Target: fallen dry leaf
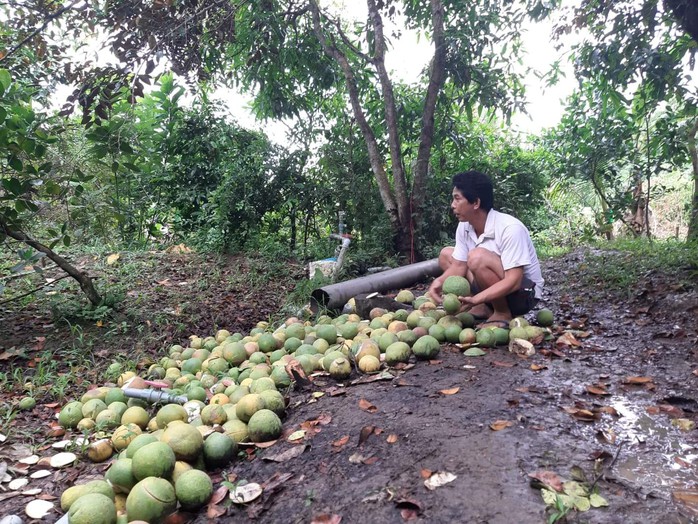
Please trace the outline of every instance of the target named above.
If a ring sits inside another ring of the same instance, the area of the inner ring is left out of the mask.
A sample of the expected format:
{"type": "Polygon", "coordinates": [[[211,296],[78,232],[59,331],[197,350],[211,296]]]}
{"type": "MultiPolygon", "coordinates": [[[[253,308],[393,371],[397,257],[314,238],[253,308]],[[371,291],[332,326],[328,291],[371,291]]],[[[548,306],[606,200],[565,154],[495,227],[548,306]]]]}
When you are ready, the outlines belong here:
{"type": "Polygon", "coordinates": [[[280,463],[282,463],[297,457],[301,455],[308,447],[307,443],[306,445],[300,446],[294,446],[280,453],[273,455],[266,455],[262,457],[262,460],[280,463]]]}
{"type": "Polygon", "coordinates": [[[622,382],[625,384],[639,385],[651,383],[654,381],[651,377],[630,376],[624,378],[622,382]]]}
{"type": "Polygon", "coordinates": [[[531,364],[530,369],[535,372],[537,371],[541,371],[547,369],[547,366],[543,365],[533,364],[531,364]]]}
{"type": "Polygon", "coordinates": [[[363,410],[370,413],[375,413],[378,409],[375,405],[371,404],[368,400],[362,398],[359,402],[359,408],[363,410]]]}
{"type": "Polygon", "coordinates": [[[311,524],[338,524],[342,521],[342,517],[340,515],[332,514],[320,514],[312,518],[311,524]]]}
{"type": "Polygon", "coordinates": [[[575,337],[572,333],[568,332],[564,332],[556,341],[556,346],[581,346],[581,344],[575,337]]]}
{"type": "Polygon", "coordinates": [[[398,435],[394,434],[389,434],[386,440],[386,441],[391,444],[397,442],[398,440],[398,435]]]}
{"type": "Polygon", "coordinates": [[[433,473],[433,471],[428,469],[421,469],[420,472],[420,476],[424,479],[428,479],[433,473]]]}
{"type": "Polygon", "coordinates": [[[551,489],[558,492],[562,492],[563,488],[563,483],[561,478],[555,473],[551,471],[535,471],[537,472],[530,473],[529,477],[538,481],[542,484],[551,489]]]}
{"type": "Polygon", "coordinates": [[[373,426],[366,426],[361,429],[360,433],[358,446],[361,446],[368,438],[371,434],[373,434],[375,427],[373,426]]]}
{"type": "Polygon", "coordinates": [[[457,387],[453,388],[441,390],[438,392],[444,395],[453,395],[457,393],[460,389],[460,387],[457,387]]]}
{"type": "Polygon", "coordinates": [[[601,396],[610,395],[610,393],[603,387],[592,385],[587,385],[586,387],[586,391],[591,394],[601,396]]]}
{"type": "Polygon", "coordinates": [[[350,438],[350,436],[349,435],[345,435],[332,443],[332,446],[336,448],[340,448],[347,444],[350,438]]]}
{"type": "Polygon", "coordinates": [[[258,483],[250,483],[238,487],[230,493],[230,499],[236,504],[245,504],[254,500],[261,496],[263,489],[258,483]]]}
{"type": "Polygon", "coordinates": [[[505,428],[513,426],[515,424],[511,421],[505,420],[498,420],[490,424],[490,428],[494,431],[499,431],[505,429],[505,428]]]}
{"type": "Polygon", "coordinates": [[[691,489],[689,490],[675,490],[672,494],[672,498],[677,502],[683,505],[686,509],[690,511],[693,516],[698,516],[698,490],[691,489]]]}
{"type": "Polygon", "coordinates": [[[215,504],[209,504],[207,508],[207,513],[206,511],[207,518],[213,520],[225,515],[227,510],[225,507],[215,504]]]}
{"type": "Polygon", "coordinates": [[[512,367],[515,365],[514,363],[501,361],[493,361],[492,364],[493,365],[497,367],[511,368],[512,367]]]}
{"type": "Polygon", "coordinates": [[[120,258],[120,254],[116,253],[108,256],[106,260],[107,265],[112,265],[116,263],[119,259],[120,258]]]}
{"type": "Polygon", "coordinates": [[[213,494],[209,502],[209,503],[214,505],[218,504],[224,500],[228,494],[229,489],[225,485],[221,485],[213,494]]]}

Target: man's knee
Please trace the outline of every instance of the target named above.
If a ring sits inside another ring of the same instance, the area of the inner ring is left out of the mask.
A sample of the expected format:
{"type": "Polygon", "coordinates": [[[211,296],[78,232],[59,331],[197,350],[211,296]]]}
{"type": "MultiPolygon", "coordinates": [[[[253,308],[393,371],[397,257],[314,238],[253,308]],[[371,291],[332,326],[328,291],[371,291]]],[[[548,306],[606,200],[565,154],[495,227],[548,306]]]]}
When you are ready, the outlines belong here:
{"type": "Polygon", "coordinates": [[[494,253],[484,248],[473,248],[468,255],[468,266],[471,271],[476,272],[482,269],[488,268],[498,272],[497,270],[501,268],[501,258],[494,253]]]}
{"type": "Polygon", "coordinates": [[[453,263],[453,255],[454,247],[448,246],[443,248],[440,252],[438,259],[440,268],[444,271],[453,263]]]}

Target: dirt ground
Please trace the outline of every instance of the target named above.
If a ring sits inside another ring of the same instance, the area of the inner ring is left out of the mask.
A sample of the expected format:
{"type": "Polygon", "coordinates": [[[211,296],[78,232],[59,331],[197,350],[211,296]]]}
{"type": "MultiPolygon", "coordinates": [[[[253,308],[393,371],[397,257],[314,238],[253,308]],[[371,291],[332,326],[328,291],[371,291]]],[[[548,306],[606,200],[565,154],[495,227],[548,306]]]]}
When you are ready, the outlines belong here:
{"type": "MultiPolygon", "coordinates": [[[[554,311],[556,320],[551,339],[538,345],[535,354],[524,359],[502,347],[487,350],[484,356],[466,357],[458,346],[445,344],[436,360],[418,363],[380,376],[381,380],[340,385],[325,376],[316,376],[311,384],[290,390],[284,437],[304,428],[305,436],[292,443],[283,438],[269,448],[246,448],[246,457],[212,476],[217,483],[259,483],[264,489],[260,498],[239,506],[226,500],[196,515],[179,515],[195,522],[325,522],[544,523],[551,516],[531,475],[565,481],[573,478],[594,486],[609,505],[584,512],[571,510],[562,522],[619,523],[698,523],[698,433],[692,426],[698,417],[698,358],[698,292],[694,267],[672,274],[648,273],[638,286],[617,291],[589,282],[590,259],[610,264],[620,255],[580,250],[544,263],[546,289],[542,305],[554,311]],[[428,490],[425,481],[435,481],[448,473],[447,482],[428,490]]],[[[207,333],[214,326],[247,331],[259,320],[266,320],[302,273],[295,267],[260,301],[247,299],[231,309],[230,300],[247,294],[240,283],[237,292],[203,291],[195,299],[207,302],[207,312],[170,331],[152,322],[145,331],[124,333],[119,339],[148,353],[180,341],[187,332],[207,333]]],[[[25,344],[30,359],[37,334],[55,345],[57,359],[62,338],[51,339],[51,322],[42,311],[30,308],[0,311],[0,346],[16,351],[0,361],[0,369],[7,374],[28,361],[16,353],[25,344]]],[[[40,454],[51,454],[48,422],[56,408],[55,399],[43,398],[32,412],[21,412],[1,431],[9,437],[0,447],[0,461],[15,467],[18,450],[30,445],[40,454]]],[[[30,485],[42,487],[44,498],[58,497],[67,485],[103,474],[107,465],[94,465],[85,460],[30,485]]],[[[160,260],[157,279],[191,279],[204,268],[181,257],[175,263],[160,260]]],[[[73,397],[99,382],[99,371],[111,361],[98,343],[89,349],[95,354],[95,374],[71,385],[73,397]]],[[[28,521],[23,509],[31,497],[0,491],[0,517],[15,514],[28,521]]],[[[168,303],[168,286],[161,286],[158,299],[162,308],[178,306],[168,303]]],[[[4,402],[14,402],[22,392],[4,390],[4,402]]],[[[61,515],[56,510],[42,521],[55,522],[61,515]]],[[[129,301],[148,289],[132,289],[129,301]]],[[[195,303],[185,305],[188,312],[198,311],[195,303]]],[[[129,351],[111,344],[110,351],[129,351]]]]}

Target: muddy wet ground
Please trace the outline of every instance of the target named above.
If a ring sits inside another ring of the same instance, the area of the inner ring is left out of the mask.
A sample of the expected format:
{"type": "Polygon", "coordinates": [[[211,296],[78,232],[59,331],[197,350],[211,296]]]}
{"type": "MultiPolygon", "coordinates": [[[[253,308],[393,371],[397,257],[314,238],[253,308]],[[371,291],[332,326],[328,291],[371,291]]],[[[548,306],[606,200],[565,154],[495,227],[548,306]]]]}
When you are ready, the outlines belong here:
{"type": "MultiPolygon", "coordinates": [[[[246,505],[221,505],[191,517],[195,522],[391,522],[544,523],[550,516],[538,488],[531,485],[531,473],[542,472],[595,485],[609,506],[567,513],[566,522],[615,523],[698,522],[698,432],[693,428],[697,415],[698,288],[693,267],[669,274],[654,272],[624,290],[594,284],[592,268],[624,255],[578,251],[543,264],[547,287],[542,305],[555,311],[556,323],[552,339],[538,345],[536,355],[523,359],[502,348],[489,349],[484,357],[466,357],[456,345],[444,345],[436,361],[416,363],[379,380],[343,387],[320,375],[308,386],[290,391],[284,436],[305,428],[305,437],[294,441],[282,440],[267,449],[248,448],[247,457],[213,476],[217,481],[262,483],[263,496],[246,505]],[[449,473],[456,478],[430,491],[424,481],[438,473],[449,473]]],[[[104,473],[105,466],[82,462],[74,468],[58,472],[42,484],[46,494],[58,496],[65,485],[104,473]]],[[[23,434],[37,435],[35,424],[51,408],[39,405],[33,416],[21,414],[0,454],[7,457],[8,445],[21,443],[23,434]]],[[[0,516],[22,513],[27,497],[0,495],[0,516]]],[[[235,318],[263,320],[265,316],[251,308],[235,318]]],[[[45,522],[54,522],[60,515],[55,511],[45,522]]]]}

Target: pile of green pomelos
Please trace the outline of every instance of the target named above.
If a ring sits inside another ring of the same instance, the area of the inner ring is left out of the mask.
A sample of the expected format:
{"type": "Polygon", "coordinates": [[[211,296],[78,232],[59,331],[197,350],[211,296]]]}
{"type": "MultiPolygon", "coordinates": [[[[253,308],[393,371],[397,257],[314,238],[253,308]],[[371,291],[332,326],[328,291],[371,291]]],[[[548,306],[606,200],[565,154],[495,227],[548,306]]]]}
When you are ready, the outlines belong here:
{"type": "Polygon", "coordinates": [[[465,348],[537,343],[546,335],[553,320],[550,310],[538,311],[537,326],[530,326],[523,317],[512,320],[509,328],[476,328],[473,316],[462,311],[458,297],[469,294],[468,280],[453,276],[445,281],[443,306],[439,307],[427,296],[415,297],[410,290],[399,291],[395,299],[406,307],[392,312],[375,307],[366,320],[351,312],[334,318],[322,314],[313,323],[292,316],[275,329],[262,321],[247,335],[221,330],[209,337],[190,336],[185,345],[171,345],[168,354],[149,367],[145,376],[138,376],[132,371],[121,372],[119,363],[108,368],[112,377],[119,375],[115,384],[88,390],[82,397],[63,406],[57,418],[62,427],[92,437],[85,454],[94,462],[112,461],[102,479],[74,485],[63,492],[60,503],[72,524],[112,524],[118,522],[160,522],[175,510],[196,511],[208,503],[215,489],[207,471],[223,469],[235,459],[239,447],[280,439],[288,394],[295,378],[322,372],[341,382],[361,374],[371,374],[409,362],[413,355],[418,360],[434,359],[443,343],[453,343],[465,348]],[[155,389],[170,395],[171,403],[153,404],[132,395],[133,391],[155,389]]]}

